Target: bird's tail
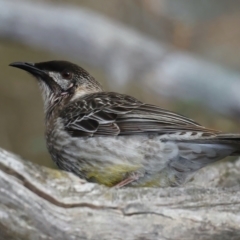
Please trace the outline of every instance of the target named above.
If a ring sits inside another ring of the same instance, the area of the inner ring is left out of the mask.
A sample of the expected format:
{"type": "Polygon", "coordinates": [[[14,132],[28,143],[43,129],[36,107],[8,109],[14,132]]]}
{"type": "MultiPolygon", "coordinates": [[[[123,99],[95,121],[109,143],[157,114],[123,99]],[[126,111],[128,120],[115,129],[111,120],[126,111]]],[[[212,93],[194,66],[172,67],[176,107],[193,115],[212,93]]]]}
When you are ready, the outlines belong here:
{"type": "Polygon", "coordinates": [[[231,155],[232,156],[240,155],[240,134],[223,133],[216,135],[216,140],[220,143],[232,146],[235,149],[231,155]]]}
{"type": "Polygon", "coordinates": [[[229,156],[235,156],[240,155],[240,134],[232,134],[216,133],[215,135],[210,137],[197,139],[193,141],[192,139],[188,141],[182,141],[176,142],[178,149],[178,153],[174,158],[170,159],[167,165],[167,171],[168,181],[171,182],[171,179],[178,179],[177,182],[170,183],[171,186],[175,186],[182,183],[187,181],[192,175],[191,174],[204,167],[210,164],[229,156]],[[174,177],[171,176],[174,175],[174,177]]]}

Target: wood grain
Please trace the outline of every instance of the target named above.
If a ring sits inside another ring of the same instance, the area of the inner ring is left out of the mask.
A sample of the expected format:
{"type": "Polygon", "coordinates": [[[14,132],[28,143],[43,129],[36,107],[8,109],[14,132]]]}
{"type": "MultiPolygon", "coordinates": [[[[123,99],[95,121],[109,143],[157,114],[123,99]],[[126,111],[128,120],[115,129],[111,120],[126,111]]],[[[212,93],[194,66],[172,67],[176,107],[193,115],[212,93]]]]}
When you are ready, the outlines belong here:
{"type": "Polygon", "coordinates": [[[239,160],[233,163],[225,162],[212,166],[200,174],[185,188],[169,188],[161,189],[141,188],[137,189],[129,188],[121,189],[109,188],[86,182],[76,177],[72,174],[35,165],[16,156],[4,150],[0,150],[0,239],[60,239],[183,239],[240,239],[240,196],[239,185],[240,179],[239,174],[240,164],[239,160]],[[235,180],[230,179],[235,176],[235,180]],[[209,182],[209,187],[205,182],[209,182]],[[205,181],[199,180],[204,178],[205,181]]]}

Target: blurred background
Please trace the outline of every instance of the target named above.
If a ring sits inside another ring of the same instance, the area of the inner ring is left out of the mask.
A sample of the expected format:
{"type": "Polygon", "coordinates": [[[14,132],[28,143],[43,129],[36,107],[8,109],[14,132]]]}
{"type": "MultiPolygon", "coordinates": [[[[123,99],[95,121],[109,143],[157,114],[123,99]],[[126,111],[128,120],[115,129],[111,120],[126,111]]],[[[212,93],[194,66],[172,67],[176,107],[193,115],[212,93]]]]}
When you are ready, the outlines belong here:
{"type": "Polygon", "coordinates": [[[25,72],[7,66],[10,62],[23,61],[35,62],[51,60],[68,60],[78,64],[87,70],[109,90],[130,94],[145,102],[152,103],[187,116],[208,127],[233,132],[239,132],[240,106],[240,27],[240,1],[230,0],[117,0],[64,0],[0,0],[0,146],[34,162],[51,167],[55,167],[50,158],[45,146],[44,131],[44,116],[41,95],[35,80],[25,72]]]}

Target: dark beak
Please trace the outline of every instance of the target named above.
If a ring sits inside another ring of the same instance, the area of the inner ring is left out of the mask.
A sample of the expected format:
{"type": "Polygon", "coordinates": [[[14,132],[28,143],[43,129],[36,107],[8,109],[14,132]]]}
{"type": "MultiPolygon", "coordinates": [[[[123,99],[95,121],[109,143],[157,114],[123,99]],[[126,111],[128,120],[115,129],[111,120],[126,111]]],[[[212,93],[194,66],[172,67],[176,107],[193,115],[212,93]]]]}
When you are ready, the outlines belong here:
{"type": "Polygon", "coordinates": [[[33,63],[21,62],[14,62],[8,65],[10,66],[22,69],[30,73],[36,77],[41,77],[43,79],[49,76],[48,75],[45,71],[44,71],[36,67],[33,63]]]}

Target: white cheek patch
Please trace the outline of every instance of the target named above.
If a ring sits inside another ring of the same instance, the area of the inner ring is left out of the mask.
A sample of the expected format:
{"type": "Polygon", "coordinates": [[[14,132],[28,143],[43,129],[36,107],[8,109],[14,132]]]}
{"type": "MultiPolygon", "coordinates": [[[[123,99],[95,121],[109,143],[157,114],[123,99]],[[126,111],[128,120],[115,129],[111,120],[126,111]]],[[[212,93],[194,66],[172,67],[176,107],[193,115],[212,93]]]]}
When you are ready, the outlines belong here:
{"type": "Polygon", "coordinates": [[[56,81],[56,79],[59,79],[60,78],[60,74],[57,72],[50,72],[48,73],[50,77],[56,81]]]}
{"type": "Polygon", "coordinates": [[[49,76],[64,90],[66,90],[70,87],[69,86],[70,81],[68,80],[62,79],[62,77],[60,73],[56,72],[49,72],[49,76]]]}

